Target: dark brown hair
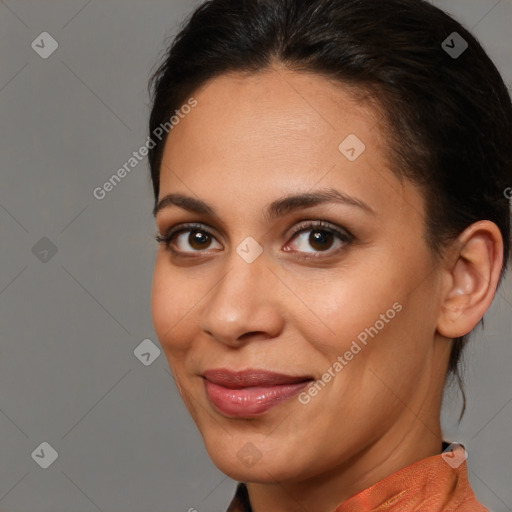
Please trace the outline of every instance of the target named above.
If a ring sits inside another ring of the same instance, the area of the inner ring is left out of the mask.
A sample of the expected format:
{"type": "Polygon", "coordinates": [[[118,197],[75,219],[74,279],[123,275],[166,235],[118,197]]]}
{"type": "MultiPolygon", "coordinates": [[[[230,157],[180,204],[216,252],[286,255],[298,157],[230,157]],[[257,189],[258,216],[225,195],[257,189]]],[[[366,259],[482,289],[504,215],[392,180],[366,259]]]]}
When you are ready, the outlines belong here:
{"type": "MultiPolygon", "coordinates": [[[[292,70],[319,74],[351,89],[365,92],[368,98],[375,98],[384,115],[393,172],[420,185],[427,204],[426,238],[435,255],[442,255],[443,247],[472,223],[486,218],[499,227],[504,243],[504,264],[500,278],[501,282],[508,261],[510,246],[510,209],[505,190],[512,185],[512,106],[508,91],[497,69],[474,36],[459,23],[438,8],[423,0],[211,0],[203,3],[193,12],[169,47],[162,62],[149,81],[152,103],[149,126],[150,134],[169,119],[197,89],[213,78],[229,72],[255,73],[267,70],[277,61],[292,70]],[[468,48],[460,56],[446,51],[455,46],[459,48],[463,40],[468,48]]],[[[160,169],[165,136],[148,153],[156,205],[159,196],[160,169]]],[[[456,377],[462,392],[464,413],[465,399],[459,368],[461,352],[469,339],[467,335],[455,339],[449,361],[448,373],[456,377]]]]}

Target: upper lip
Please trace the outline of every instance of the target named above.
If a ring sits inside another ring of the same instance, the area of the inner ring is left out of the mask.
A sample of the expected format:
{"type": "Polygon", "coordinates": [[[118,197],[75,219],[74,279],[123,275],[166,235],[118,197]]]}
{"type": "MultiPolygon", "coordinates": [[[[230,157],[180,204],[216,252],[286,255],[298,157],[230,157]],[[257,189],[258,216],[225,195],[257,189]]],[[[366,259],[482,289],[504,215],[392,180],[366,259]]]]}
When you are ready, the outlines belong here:
{"type": "Polygon", "coordinates": [[[209,381],[227,388],[235,389],[239,389],[252,386],[267,387],[279,385],[292,384],[312,380],[312,376],[294,376],[286,374],[282,374],[265,370],[253,369],[248,369],[240,371],[233,371],[226,369],[211,369],[203,372],[202,376],[209,381]]]}

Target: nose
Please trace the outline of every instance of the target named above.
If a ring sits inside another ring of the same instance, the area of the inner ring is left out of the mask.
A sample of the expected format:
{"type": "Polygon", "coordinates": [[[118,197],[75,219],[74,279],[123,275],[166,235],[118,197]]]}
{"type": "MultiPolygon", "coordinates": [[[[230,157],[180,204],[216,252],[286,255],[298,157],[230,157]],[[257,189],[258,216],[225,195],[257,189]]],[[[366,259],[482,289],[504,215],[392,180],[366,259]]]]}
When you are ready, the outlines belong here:
{"type": "Polygon", "coordinates": [[[273,338],[279,335],[283,321],[279,295],[274,292],[281,284],[278,278],[270,268],[263,253],[255,261],[248,263],[235,252],[228,264],[224,273],[219,279],[211,292],[205,299],[206,303],[203,308],[200,323],[201,330],[216,341],[232,347],[238,347],[247,343],[251,340],[273,338]]]}

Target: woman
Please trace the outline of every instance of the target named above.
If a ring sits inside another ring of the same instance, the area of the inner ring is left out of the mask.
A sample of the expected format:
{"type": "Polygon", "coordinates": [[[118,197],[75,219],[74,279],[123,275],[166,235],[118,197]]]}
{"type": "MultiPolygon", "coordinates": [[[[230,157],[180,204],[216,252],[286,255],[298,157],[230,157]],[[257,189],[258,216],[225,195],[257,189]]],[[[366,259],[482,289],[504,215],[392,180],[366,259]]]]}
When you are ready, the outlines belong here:
{"type": "Polygon", "coordinates": [[[212,0],[200,6],[181,30],[154,76],[150,136],[159,135],[149,154],[159,247],[155,265],[152,301],[153,323],[179,390],[216,467],[240,483],[228,511],[484,511],[468,484],[465,447],[443,441],[439,418],[444,384],[450,374],[460,379],[457,365],[467,338],[491,304],[509,257],[510,215],[506,191],[512,183],[512,108],[509,94],[497,70],[473,35],[441,10],[422,0],[212,0]]]}

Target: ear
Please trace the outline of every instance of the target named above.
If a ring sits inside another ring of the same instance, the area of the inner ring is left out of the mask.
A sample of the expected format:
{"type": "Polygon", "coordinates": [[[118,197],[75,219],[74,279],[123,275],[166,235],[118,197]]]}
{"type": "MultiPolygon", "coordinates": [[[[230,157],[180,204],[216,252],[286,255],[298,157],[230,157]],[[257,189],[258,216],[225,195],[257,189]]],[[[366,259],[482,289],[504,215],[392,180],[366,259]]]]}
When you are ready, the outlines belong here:
{"type": "Polygon", "coordinates": [[[454,338],[462,336],[470,332],[478,323],[488,309],[494,297],[503,263],[503,241],[500,230],[493,222],[485,220],[474,223],[461,233],[453,243],[449,253],[448,264],[445,271],[444,278],[445,283],[440,314],[438,319],[437,330],[440,334],[448,338],[454,338]]]}

